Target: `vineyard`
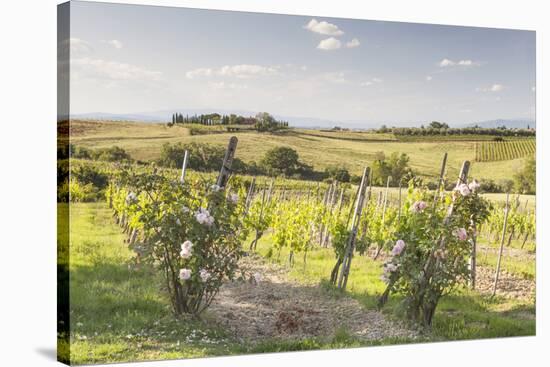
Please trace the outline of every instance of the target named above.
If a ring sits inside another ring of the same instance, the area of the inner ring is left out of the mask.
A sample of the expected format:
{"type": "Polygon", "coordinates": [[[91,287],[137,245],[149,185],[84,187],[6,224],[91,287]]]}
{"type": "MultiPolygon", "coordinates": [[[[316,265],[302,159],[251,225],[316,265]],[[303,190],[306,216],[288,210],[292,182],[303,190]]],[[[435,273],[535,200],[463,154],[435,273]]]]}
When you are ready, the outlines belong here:
{"type": "Polygon", "coordinates": [[[535,139],[515,139],[517,140],[494,141],[489,141],[477,142],[475,146],[475,160],[479,162],[485,162],[509,160],[531,156],[535,154],[536,148],[536,143],[535,139]]]}
{"type": "MultiPolygon", "coordinates": [[[[370,167],[365,167],[359,184],[305,181],[276,177],[237,175],[231,171],[232,159],[238,155],[237,138],[232,138],[218,174],[191,171],[186,167],[187,153],[180,171],[149,165],[96,163],[109,177],[105,195],[108,219],[121,228],[124,245],[129,250],[128,271],[146,283],[148,292],[157,289],[160,298],[173,317],[164,316],[162,323],[177,338],[190,327],[203,331],[212,345],[204,348],[206,355],[297,349],[307,339],[312,349],[409,341],[493,337],[503,334],[530,335],[534,324],[508,310],[501,327],[491,328],[493,313],[470,309],[471,299],[481,303],[493,296],[494,308],[533,304],[534,296],[535,214],[528,201],[508,195],[505,202],[488,200],[480,191],[479,183],[469,177],[469,162],[464,161],[457,178],[447,177],[447,153],[442,158],[438,189],[429,189],[412,180],[397,188],[373,187],[370,167]],[[463,316],[446,312],[457,307],[466,315],[487,324],[485,331],[464,324],[458,333],[456,324],[463,316]],[[335,331],[345,334],[346,343],[336,342],[335,331]],[[447,181],[456,182],[455,190],[444,191],[447,181]],[[224,337],[214,333],[212,327],[225,329],[224,337]],[[278,343],[281,338],[292,340],[292,346],[278,343]],[[248,350],[235,340],[247,340],[248,350]],[[225,343],[221,349],[216,343],[225,343]]],[[[73,331],[81,361],[118,361],[122,359],[89,359],[96,347],[86,328],[77,326],[73,331]]],[[[162,350],[173,348],[175,340],[151,342],[151,337],[127,331],[140,344],[154,345],[162,350]]],[[[91,162],[77,161],[72,168],[76,173],[91,162]]],[[[154,325],[142,326],[160,333],[156,320],[154,325]]],[[[196,345],[185,335],[190,351],[196,345]]],[[[71,187],[73,200],[78,191],[71,187]]]]}

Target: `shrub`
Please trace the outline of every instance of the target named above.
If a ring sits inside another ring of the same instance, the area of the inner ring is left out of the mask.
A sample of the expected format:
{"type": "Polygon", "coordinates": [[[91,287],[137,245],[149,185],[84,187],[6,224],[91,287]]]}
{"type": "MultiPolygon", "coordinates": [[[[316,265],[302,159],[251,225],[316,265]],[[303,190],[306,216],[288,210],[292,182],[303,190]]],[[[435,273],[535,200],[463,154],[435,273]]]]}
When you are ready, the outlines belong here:
{"type": "MultiPolygon", "coordinates": [[[[94,190],[93,185],[89,184],[83,184],[78,182],[77,180],[71,179],[69,182],[69,200],[72,202],[87,202],[92,201],[96,199],[96,194],[94,190]]],[[[58,194],[63,194],[63,190],[66,188],[62,188],[62,192],[58,194]]]]}
{"type": "Polygon", "coordinates": [[[81,165],[73,168],[71,173],[73,178],[77,180],[80,184],[90,184],[99,190],[102,190],[106,188],[108,183],[108,175],[102,172],[95,167],[88,165],[81,165]]]}
{"type": "MultiPolygon", "coordinates": [[[[187,167],[191,169],[204,172],[217,171],[220,169],[220,163],[223,159],[225,154],[225,148],[209,144],[193,143],[185,145],[181,143],[171,145],[167,143],[162,146],[160,156],[157,163],[161,166],[172,168],[182,168],[185,150],[189,151],[189,159],[187,167]]],[[[232,167],[234,172],[243,172],[247,169],[246,164],[239,159],[235,158],[232,167]]]]}
{"type": "Polygon", "coordinates": [[[165,280],[164,288],[168,294],[175,315],[191,314],[198,315],[209,306],[216,295],[224,279],[234,279],[239,271],[238,262],[242,254],[241,242],[246,238],[247,232],[243,230],[244,190],[237,191],[238,185],[237,179],[232,179],[232,184],[235,189],[226,196],[224,191],[214,185],[209,187],[201,181],[188,181],[185,186],[159,175],[153,169],[140,173],[123,170],[115,180],[116,184],[112,186],[113,194],[109,195],[115,209],[126,216],[131,224],[142,233],[142,239],[131,246],[139,254],[141,261],[153,265],[165,280]]]}
{"type": "Polygon", "coordinates": [[[82,147],[77,147],[73,145],[71,145],[71,156],[72,158],[81,159],[92,159],[92,155],[93,155],[92,151],[86,148],[82,147]]]}
{"type": "Polygon", "coordinates": [[[326,175],[330,178],[336,180],[340,182],[350,182],[351,178],[349,171],[344,167],[332,166],[328,166],[325,170],[326,175]]]}
{"type": "Polygon", "coordinates": [[[514,186],[517,192],[525,194],[536,194],[536,161],[534,157],[532,157],[525,162],[523,169],[514,176],[514,186]]]}
{"type": "MultiPolygon", "coordinates": [[[[405,296],[404,304],[408,319],[414,323],[429,327],[440,298],[451,291],[460,282],[469,278],[468,261],[471,249],[470,239],[474,233],[476,225],[480,225],[489,217],[490,203],[478,194],[477,184],[473,183],[469,186],[464,183],[451,193],[445,195],[445,199],[439,201],[435,209],[426,204],[433,198],[428,191],[414,189],[413,185],[409,187],[407,200],[404,206],[402,215],[393,238],[392,257],[385,263],[383,279],[388,283],[387,292],[399,292],[405,296]],[[449,206],[454,210],[449,216],[449,206]]],[[[386,301],[382,297],[381,304],[386,301]]]]}
{"type": "Polygon", "coordinates": [[[297,151],[289,147],[280,146],[273,148],[266,152],[261,163],[269,174],[276,175],[281,175],[289,176],[296,172],[300,167],[299,157],[297,151]]]}
{"type": "Polygon", "coordinates": [[[403,178],[407,176],[409,180],[414,177],[414,175],[409,165],[410,158],[404,153],[393,152],[388,159],[382,154],[377,156],[372,165],[372,170],[373,182],[378,185],[386,185],[388,177],[391,177],[390,186],[395,187],[399,185],[403,178]]]}
{"type": "Polygon", "coordinates": [[[123,149],[117,146],[107,148],[99,149],[90,152],[92,159],[97,160],[113,162],[128,162],[132,160],[129,154],[123,149]]]}

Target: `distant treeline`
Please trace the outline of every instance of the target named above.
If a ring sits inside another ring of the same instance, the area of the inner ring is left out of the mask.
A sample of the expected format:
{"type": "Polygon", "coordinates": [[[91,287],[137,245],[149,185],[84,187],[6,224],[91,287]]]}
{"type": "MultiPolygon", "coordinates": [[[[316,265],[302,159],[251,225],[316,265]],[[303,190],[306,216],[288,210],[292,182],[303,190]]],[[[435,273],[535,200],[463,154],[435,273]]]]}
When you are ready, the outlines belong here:
{"type": "Polygon", "coordinates": [[[509,128],[503,126],[496,128],[485,128],[477,126],[461,128],[451,128],[448,124],[435,121],[432,121],[426,128],[423,124],[420,128],[414,127],[388,127],[384,125],[380,128],[373,131],[377,133],[392,133],[398,136],[428,136],[439,135],[443,136],[448,135],[484,135],[510,137],[531,137],[536,135],[536,130],[528,128],[527,129],[509,128]]]}
{"type": "Polygon", "coordinates": [[[171,122],[168,123],[168,126],[173,126],[177,124],[198,124],[207,126],[224,125],[248,125],[253,126],[260,131],[271,131],[288,127],[288,122],[277,120],[267,112],[262,112],[253,117],[247,117],[234,114],[224,115],[216,113],[195,115],[190,116],[179,113],[173,113],[171,122]]]}
{"type": "MultiPolygon", "coordinates": [[[[326,167],[323,171],[319,171],[301,160],[297,151],[289,147],[279,146],[269,150],[256,161],[245,162],[235,157],[232,168],[234,172],[240,174],[286,177],[296,179],[330,182],[334,180],[345,183],[360,184],[361,177],[350,172],[344,163],[326,167]]],[[[161,148],[160,157],[154,162],[163,167],[180,169],[182,165],[185,151],[189,151],[188,168],[202,172],[217,172],[225,154],[224,147],[203,143],[192,142],[187,144],[178,143],[174,144],[165,143],[161,148]]],[[[377,152],[374,161],[370,164],[372,184],[376,186],[406,186],[411,179],[418,185],[424,184],[431,189],[437,188],[437,180],[428,178],[421,178],[418,172],[411,170],[409,156],[404,153],[393,152],[388,158],[383,152],[377,152]]],[[[148,162],[135,161],[124,149],[116,146],[98,149],[90,149],[69,144],[58,148],[58,188],[68,185],[69,173],[69,158],[111,162],[147,164],[148,162]]],[[[534,155],[525,161],[523,166],[515,172],[511,179],[499,180],[481,180],[481,191],[486,192],[513,192],[527,194],[536,194],[536,163],[534,155]]],[[[106,180],[104,173],[91,166],[71,170],[73,177],[82,184],[91,184],[99,190],[105,188],[106,180]]],[[[68,200],[68,187],[57,194],[60,201],[68,200]]],[[[445,187],[448,191],[453,189],[455,182],[450,180],[445,187]]]]}

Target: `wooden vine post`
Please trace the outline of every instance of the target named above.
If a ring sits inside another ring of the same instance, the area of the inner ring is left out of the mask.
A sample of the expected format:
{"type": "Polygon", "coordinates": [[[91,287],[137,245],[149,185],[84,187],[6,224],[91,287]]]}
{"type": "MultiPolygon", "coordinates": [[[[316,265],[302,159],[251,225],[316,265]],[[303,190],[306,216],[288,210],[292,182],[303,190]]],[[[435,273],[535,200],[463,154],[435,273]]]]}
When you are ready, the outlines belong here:
{"type": "Polygon", "coordinates": [[[271,200],[272,194],[274,187],[274,178],[272,178],[268,189],[267,200],[267,202],[270,202],[271,200]]]}
{"type": "Polygon", "coordinates": [[[472,246],[470,260],[469,264],[470,270],[470,284],[471,288],[475,290],[476,284],[476,278],[477,256],[477,226],[474,220],[472,220],[471,223],[473,231],[472,239],[472,246]]]}
{"type": "Polygon", "coordinates": [[[217,180],[217,184],[220,188],[224,188],[228,181],[231,174],[231,168],[235,153],[238,141],[237,136],[230,137],[229,143],[227,148],[219,175],[217,180]]]}
{"type": "Polygon", "coordinates": [[[180,179],[180,183],[183,184],[184,184],[185,179],[186,169],[188,162],[189,153],[188,150],[185,150],[184,157],[183,161],[181,174],[180,179]]]}
{"type": "Polygon", "coordinates": [[[496,296],[497,285],[498,283],[502,257],[505,238],[507,227],[508,218],[509,210],[509,193],[508,191],[506,198],[506,203],[504,217],[503,229],[502,233],[500,246],[499,253],[497,261],[497,265],[494,282],[492,296],[496,296]]]}
{"type": "Polygon", "coordinates": [[[355,240],[357,233],[358,227],[362,212],[363,205],[370,169],[365,167],[360,185],[358,191],[355,209],[351,225],[351,229],[346,249],[344,255],[338,280],[338,288],[342,290],[346,288],[348,278],[351,266],[351,262],[355,246],[355,240]]]}
{"type": "Polygon", "coordinates": [[[398,200],[398,218],[397,220],[399,224],[402,213],[402,186],[401,179],[399,183],[398,200]]]}
{"type": "MultiPolygon", "coordinates": [[[[388,197],[389,185],[393,177],[389,176],[388,175],[385,191],[383,196],[382,211],[382,217],[381,224],[383,230],[385,227],[385,218],[387,206],[388,197]]],[[[379,256],[383,248],[383,245],[379,245],[377,248],[376,252],[373,259],[376,260],[379,256]]]]}
{"type": "Polygon", "coordinates": [[[244,215],[246,216],[248,213],[254,195],[254,191],[256,182],[256,177],[253,177],[245,200],[245,204],[244,215]]]}
{"type": "Polygon", "coordinates": [[[434,208],[436,207],[440,197],[440,193],[441,187],[443,183],[445,175],[445,172],[448,154],[446,151],[444,154],[439,177],[436,189],[434,196],[434,208]]]}

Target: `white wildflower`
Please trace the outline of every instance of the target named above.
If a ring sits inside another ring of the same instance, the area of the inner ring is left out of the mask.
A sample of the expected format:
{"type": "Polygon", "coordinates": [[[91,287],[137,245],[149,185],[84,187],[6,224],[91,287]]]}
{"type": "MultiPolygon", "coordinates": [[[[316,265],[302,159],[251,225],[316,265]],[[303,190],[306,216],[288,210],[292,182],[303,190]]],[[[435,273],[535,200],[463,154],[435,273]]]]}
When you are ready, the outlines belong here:
{"type": "Polygon", "coordinates": [[[201,269],[199,273],[199,275],[201,279],[203,282],[207,282],[211,277],[211,274],[205,269],[201,269]]]}
{"type": "Polygon", "coordinates": [[[455,187],[455,191],[457,191],[463,196],[468,196],[471,192],[471,191],[467,184],[463,183],[461,183],[455,187]]]}
{"type": "Polygon", "coordinates": [[[191,270],[189,269],[180,269],[179,278],[182,280],[186,280],[190,279],[191,275],[191,270]]]}
{"type": "Polygon", "coordinates": [[[229,195],[229,199],[233,204],[237,204],[239,200],[239,195],[235,193],[233,193],[229,195]]]}
{"type": "Polygon", "coordinates": [[[134,192],[130,192],[126,197],[126,203],[129,204],[135,203],[137,200],[137,196],[134,192]]]}

